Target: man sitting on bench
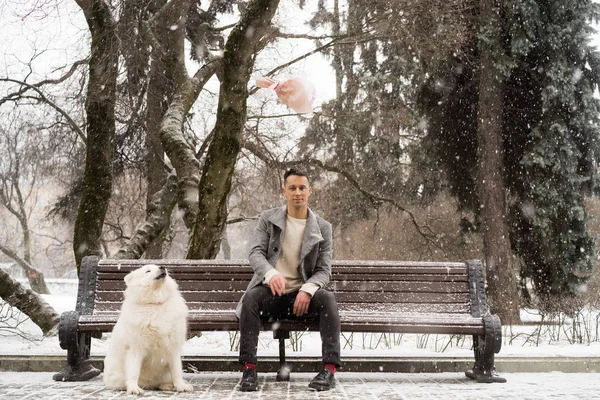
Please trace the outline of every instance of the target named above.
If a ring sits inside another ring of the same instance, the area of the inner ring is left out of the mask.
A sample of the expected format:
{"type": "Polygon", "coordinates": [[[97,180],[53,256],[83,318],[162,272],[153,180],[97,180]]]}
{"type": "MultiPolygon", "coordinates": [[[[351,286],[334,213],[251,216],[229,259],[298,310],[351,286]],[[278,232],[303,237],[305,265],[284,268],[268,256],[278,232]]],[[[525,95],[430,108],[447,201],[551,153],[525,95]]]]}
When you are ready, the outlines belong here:
{"type": "Polygon", "coordinates": [[[285,319],[318,317],[322,346],[323,368],[310,383],[308,387],[321,391],[334,387],[334,375],[340,364],[340,322],[337,304],[333,293],[325,289],[331,278],[332,236],[331,224],[313,213],[308,207],[308,200],[312,192],[306,173],[293,167],[284,174],[283,194],[287,201],[286,206],[265,211],[261,214],[249,254],[249,262],[254,271],[254,275],[236,309],[240,330],[240,362],[243,366],[243,375],[240,384],[240,391],[256,391],[258,382],[256,369],[258,340],[261,319],[285,319]]]}

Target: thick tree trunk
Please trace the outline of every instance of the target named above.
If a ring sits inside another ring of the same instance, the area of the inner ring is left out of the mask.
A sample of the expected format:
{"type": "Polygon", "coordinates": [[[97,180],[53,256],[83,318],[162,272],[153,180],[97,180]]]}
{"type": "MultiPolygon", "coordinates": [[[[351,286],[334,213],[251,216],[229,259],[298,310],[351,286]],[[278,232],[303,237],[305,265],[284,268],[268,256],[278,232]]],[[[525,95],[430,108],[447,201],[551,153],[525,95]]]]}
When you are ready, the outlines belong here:
{"type": "MultiPolygon", "coordinates": [[[[154,195],[161,189],[165,182],[164,152],[162,146],[160,138],[160,122],[167,108],[168,103],[163,102],[167,99],[165,88],[160,85],[161,81],[166,80],[163,74],[155,74],[160,76],[153,77],[151,72],[148,94],[148,111],[146,119],[147,129],[146,143],[147,151],[146,159],[147,185],[147,195],[146,208],[147,218],[150,218],[152,211],[152,204],[154,195]]],[[[162,242],[161,237],[160,233],[148,246],[145,253],[147,258],[162,258],[162,242]]]]}
{"type": "MultiPolygon", "coordinates": [[[[164,163],[164,152],[161,141],[160,131],[161,123],[173,97],[174,85],[167,68],[162,45],[160,48],[152,48],[147,98],[146,131],[146,141],[147,153],[146,158],[147,180],[147,219],[151,217],[155,194],[161,190],[166,180],[166,173],[164,163]]],[[[145,253],[146,258],[162,258],[162,235],[158,234],[148,246],[145,253]]]]}
{"type": "MultiPolygon", "coordinates": [[[[480,88],[478,110],[478,156],[479,162],[478,191],[481,207],[480,211],[484,244],[488,299],[492,312],[498,314],[504,324],[520,323],[519,308],[519,295],[516,276],[513,266],[509,232],[506,215],[506,195],[503,174],[502,112],[503,108],[503,79],[499,72],[494,69],[495,52],[493,43],[499,43],[499,29],[497,25],[486,31],[488,35],[487,39],[492,45],[482,43],[481,48],[480,88]]],[[[491,25],[490,21],[496,20],[494,4],[495,0],[480,0],[481,22],[491,25]]]]}
{"type": "Polygon", "coordinates": [[[51,335],[55,333],[60,319],[60,315],[41,297],[30,289],[26,289],[18,282],[12,278],[4,271],[0,269],[0,297],[8,304],[15,307],[28,316],[36,325],[40,327],[44,335],[51,335]]]}
{"type": "Polygon", "coordinates": [[[238,154],[240,150],[246,116],[247,85],[253,68],[254,56],[261,39],[277,8],[279,0],[254,0],[249,3],[244,15],[231,33],[225,46],[222,76],[214,137],[208,149],[199,186],[199,195],[198,212],[188,251],[187,258],[215,258],[219,250],[222,233],[226,222],[227,212],[227,201],[238,154]]]}
{"type": "Polygon", "coordinates": [[[109,6],[101,0],[76,0],[84,13],[92,36],[91,58],[89,64],[89,77],[86,104],[87,126],[87,138],[86,161],[82,194],[75,222],[73,247],[78,271],[82,257],[90,255],[102,256],[100,239],[112,188],[112,167],[116,142],[115,137],[115,108],[118,53],[118,40],[115,23],[111,15],[109,6]]]}

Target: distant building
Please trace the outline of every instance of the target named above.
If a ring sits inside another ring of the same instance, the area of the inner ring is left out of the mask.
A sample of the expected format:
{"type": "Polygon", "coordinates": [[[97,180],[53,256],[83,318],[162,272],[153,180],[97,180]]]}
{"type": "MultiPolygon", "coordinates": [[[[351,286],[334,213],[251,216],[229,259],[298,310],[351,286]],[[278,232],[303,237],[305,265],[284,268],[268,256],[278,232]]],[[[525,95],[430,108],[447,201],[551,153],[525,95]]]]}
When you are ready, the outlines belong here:
{"type": "Polygon", "coordinates": [[[24,270],[15,263],[13,262],[4,262],[0,263],[0,269],[1,269],[7,272],[12,278],[17,279],[26,279],[26,275],[24,270]]]}

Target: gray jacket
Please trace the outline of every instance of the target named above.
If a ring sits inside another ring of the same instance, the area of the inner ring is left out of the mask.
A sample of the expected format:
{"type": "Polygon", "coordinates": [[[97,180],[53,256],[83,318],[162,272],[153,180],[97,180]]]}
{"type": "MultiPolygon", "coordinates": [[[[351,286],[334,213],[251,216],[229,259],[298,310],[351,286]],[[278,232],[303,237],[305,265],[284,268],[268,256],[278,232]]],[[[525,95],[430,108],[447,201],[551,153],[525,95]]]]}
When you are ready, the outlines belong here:
{"type": "MultiPolygon", "coordinates": [[[[332,239],[332,231],[331,224],[315,214],[309,208],[308,217],[302,241],[298,270],[304,283],[310,282],[316,284],[322,288],[329,284],[331,277],[332,239]]],[[[274,268],[280,255],[287,214],[287,205],[264,211],[260,216],[252,243],[248,258],[254,274],[248,286],[247,291],[261,284],[267,271],[274,268]]],[[[244,294],[237,305],[236,314],[239,319],[244,294]]]]}

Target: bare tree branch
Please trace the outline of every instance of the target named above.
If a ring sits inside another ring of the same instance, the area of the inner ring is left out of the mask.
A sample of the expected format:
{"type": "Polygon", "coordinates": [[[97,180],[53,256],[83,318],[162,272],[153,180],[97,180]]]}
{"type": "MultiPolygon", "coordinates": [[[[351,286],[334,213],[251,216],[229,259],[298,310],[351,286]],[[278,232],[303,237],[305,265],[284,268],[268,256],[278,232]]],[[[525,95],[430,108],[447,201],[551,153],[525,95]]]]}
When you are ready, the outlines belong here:
{"type": "Polygon", "coordinates": [[[387,203],[393,206],[397,209],[407,214],[412,223],[422,237],[432,244],[437,246],[436,239],[437,235],[426,225],[420,225],[414,214],[409,210],[393,199],[382,196],[372,193],[363,187],[358,180],[347,171],[338,167],[326,163],[320,160],[312,158],[306,158],[298,160],[288,161],[279,161],[267,155],[257,146],[253,143],[246,141],[242,146],[258,158],[271,167],[283,169],[296,165],[307,164],[317,166],[324,170],[337,173],[347,179],[355,188],[372,202],[376,207],[383,203],[387,203]]]}
{"type": "Polygon", "coordinates": [[[15,252],[2,244],[0,244],[0,251],[10,258],[14,260],[21,267],[25,270],[27,274],[32,273],[38,273],[38,271],[28,262],[22,258],[15,252]]]}
{"type": "MultiPolygon", "coordinates": [[[[328,42],[302,55],[283,64],[282,64],[266,73],[265,76],[272,76],[277,72],[290,66],[312,55],[323,51],[335,45],[346,43],[356,43],[363,41],[374,40],[379,38],[368,33],[362,32],[358,34],[353,34],[334,36],[334,38],[328,42]],[[367,35],[367,38],[363,38],[359,41],[358,37],[363,37],[367,35]]],[[[255,87],[250,91],[250,95],[255,93],[261,88],[255,87]]]]}
{"type": "Polygon", "coordinates": [[[0,251],[10,258],[14,260],[21,267],[26,271],[26,275],[29,281],[31,288],[35,290],[37,293],[44,294],[49,294],[50,292],[46,284],[42,273],[36,269],[28,262],[22,258],[15,252],[4,245],[0,244],[0,251]]]}
{"type": "Polygon", "coordinates": [[[246,217],[242,215],[239,217],[237,217],[229,219],[226,222],[228,225],[237,223],[242,222],[254,220],[258,220],[259,218],[259,216],[251,217],[246,217]]]}
{"type": "MultiPolygon", "coordinates": [[[[42,101],[49,105],[53,108],[60,114],[68,121],[69,125],[78,135],[81,139],[84,144],[87,144],[87,140],[85,134],[77,124],[70,116],[68,113],[51,100],[45,96],[41,90],[37,87],[26,82],[13,79],[9,78],[0,78],[0,81],[10,82],[19,84],[37,92],[40,97],[37,99],[42,101]]],[[[0,106],[9,99],[6,97],[0,101],[0,106]]],[[[24,93],[25,89],[18,92],[24,93]]]]}
{"type": "MultiPolygon", "coordinates": [[[[56,79],[49,79],[43,80],[37,83],[31,84],[32,87],[39,88],[45,85],[50,84],[58,84],[63,82],[72,76],[79,66],[83,65],[87,65],[89,63],[89,59],[85,58],[87,59],[79,60],[72,64],[71,68],[62,76],[56,79]]],[[[16,92],[8,94],[6,97],[9,98],[17,97],[21,95],[29,89],[29,86],[16,92]]]]}

